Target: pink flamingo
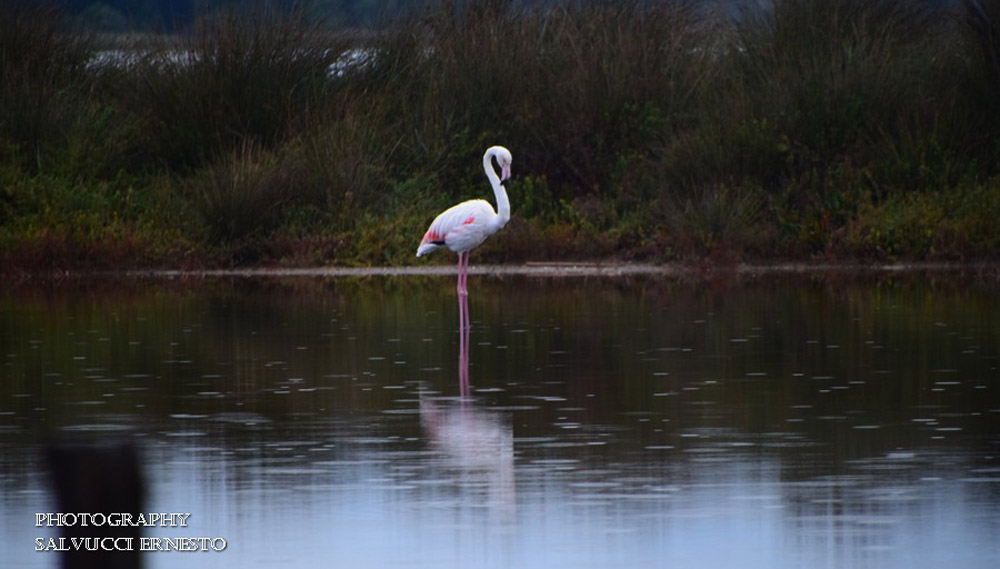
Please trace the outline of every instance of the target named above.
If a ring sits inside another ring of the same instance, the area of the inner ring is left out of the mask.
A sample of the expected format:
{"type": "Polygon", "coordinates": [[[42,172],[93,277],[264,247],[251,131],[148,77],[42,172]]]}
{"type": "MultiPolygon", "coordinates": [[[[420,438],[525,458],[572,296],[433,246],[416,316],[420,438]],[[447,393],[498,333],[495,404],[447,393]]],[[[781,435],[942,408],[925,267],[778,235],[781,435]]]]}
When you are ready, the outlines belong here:
{"type": "Polygon", "coordinates": [[[483,159],[483,167],[493,189],[497,203],[497,211],[494,211],[490,203],[481,199],[469,200],[458,204],[444,211],[433,220],[420,243],[416,253],[417,258],[445,246],[458,254],[458,275],[457,290],[460,302],[460,325],[463,329],[468,327],[467,283],[469,256],[470,250],[480,245],[488,237],[502,228],[510,219],[510,203],[505,189],[502,183],[509,179],[512,157],[510,151],[501,146],[494,146],[486,150],[483,159]],[[500,168],[500,176],[494,169],[492,160],[495,159],[500,168]]]}

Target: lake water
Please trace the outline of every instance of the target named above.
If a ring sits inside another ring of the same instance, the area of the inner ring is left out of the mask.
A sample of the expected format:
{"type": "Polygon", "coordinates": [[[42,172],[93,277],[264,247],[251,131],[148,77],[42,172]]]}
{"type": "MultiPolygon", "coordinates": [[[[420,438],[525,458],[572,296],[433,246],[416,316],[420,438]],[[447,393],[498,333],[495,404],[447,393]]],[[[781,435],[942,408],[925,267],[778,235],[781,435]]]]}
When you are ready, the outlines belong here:
{"type": "Polygon", "coordinates": [[[40,286],[7,286],[0,301],[0,566],[57,567],[57,552],[35,552],[35,538],[58,537],[58,529],[35,527],[35,513],[56,511],[41,444],[47,437],[71,435],[134,440],[140,447],[148,490],[146,511],[189,513],[188,527],[148,529],[146,536],[224,538],[224,552],[149,552],[146,567],[541,568],[736,567],[749,568],[991,568],[1000,566],[1000,286],[993,278],[949,275],[890,275],[850,278],[834,275],[689,278],[471,277],[471,329],[466,343],[459,331],[453,276],[73,280],[40,286]],[[462,391],[463,363],[467,365],[469,392],[462,391]]]}

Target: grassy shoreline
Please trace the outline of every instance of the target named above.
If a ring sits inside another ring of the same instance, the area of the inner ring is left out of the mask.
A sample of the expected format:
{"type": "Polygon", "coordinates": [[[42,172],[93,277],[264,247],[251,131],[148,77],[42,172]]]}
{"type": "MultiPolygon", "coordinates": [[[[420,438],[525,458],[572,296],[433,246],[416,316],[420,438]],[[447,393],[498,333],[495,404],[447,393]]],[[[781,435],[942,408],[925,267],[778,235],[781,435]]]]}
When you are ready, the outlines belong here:
{"type": "Polygon", "coordinates": [[[543,9],[490,0],[442,3],[409,19],[364,32],[367,56],[344,68],[340,57],[358,47],[358,35],[324,28],[297,13],[225,12],[200,20],[188,37],[143,39],[130,65],[92,66],[93,53],[108,41],[64,33],[57,11],[23,1],[0,4],[0,75],[0,270],[34,272],[103,269],[416,265],[414,247],[434,214],[457,201],[490,195],[478,161],[485,146],[503,143],[514,152],[513,221],[473,255],[480,264],[567,260],[705,266],[782,263],[970,263],[1000,261],[1000,9],[996,3],[962,2],[956,9],[931,9],[903,0],[778,0],[773,10],[734,17],[678,2],[566,3],[543,9]]]}

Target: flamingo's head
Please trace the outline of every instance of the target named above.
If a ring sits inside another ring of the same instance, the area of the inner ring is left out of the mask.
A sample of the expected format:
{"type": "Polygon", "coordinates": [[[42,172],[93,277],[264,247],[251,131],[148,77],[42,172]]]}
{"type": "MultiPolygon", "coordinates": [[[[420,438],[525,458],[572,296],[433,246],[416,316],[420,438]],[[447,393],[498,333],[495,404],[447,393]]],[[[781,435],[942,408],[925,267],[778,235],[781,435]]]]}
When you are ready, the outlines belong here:
{"type": "Polygon", "coordinates": [[[501,170],[500,179],[501,183],[506,182],[511,176],[511,168],[512,156],[509,150],[501,146],[497,146],[492,148],[493,154],[501,170]]]}

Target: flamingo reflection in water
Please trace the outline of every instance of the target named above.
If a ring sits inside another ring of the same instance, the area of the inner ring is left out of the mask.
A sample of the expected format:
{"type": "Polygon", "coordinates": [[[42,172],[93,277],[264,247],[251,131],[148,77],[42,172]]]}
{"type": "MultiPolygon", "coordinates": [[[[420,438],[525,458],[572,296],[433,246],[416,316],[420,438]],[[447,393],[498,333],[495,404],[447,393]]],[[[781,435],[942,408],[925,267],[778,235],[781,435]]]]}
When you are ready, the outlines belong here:
{"type": "Polygon", "coordinates": [[[512,522],[515,506],[514,460],[512,427],[500,413],[477,405],[470,395],[469,378],[469,328],[460,328],[459,373],[459,398],[434,398],[421,395],[420,402],[421,423],[433,448],[440,453],[440,464],[456,475],[459,489],[485,489],[487,493],[486,502],[491,516],[496,516],[500,522],[512,522]]]}

